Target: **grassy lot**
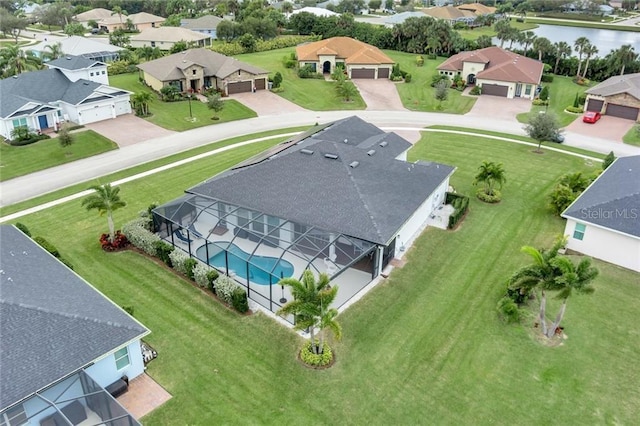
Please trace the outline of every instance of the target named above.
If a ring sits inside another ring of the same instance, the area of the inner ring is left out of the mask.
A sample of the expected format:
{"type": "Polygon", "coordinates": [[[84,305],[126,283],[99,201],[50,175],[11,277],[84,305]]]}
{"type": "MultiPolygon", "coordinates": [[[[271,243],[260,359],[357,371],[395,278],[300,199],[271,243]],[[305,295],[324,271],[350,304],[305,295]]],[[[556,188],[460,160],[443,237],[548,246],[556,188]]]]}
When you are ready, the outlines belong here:
{"type": "MultiPolygon", "coordinates": [[[[564,324],[569,339],[559,348],[546,348],[535,342],[530,333],[530,320],[519,326],[505,326],[496,318],[495,306],[507,276],[529,260],[518,250],[524,244],[547,245],[564,229],[563,221],[550,215],[545,206],[545,196],[559,175],[568,171],[591,171],[581,159],[557,153],[533,154],[530,147],[483,139],[429,133],[411,150],[410,158],[445,162],[459,167],[451,181],[459,192],[470,194],[476,189],[470,184],[481,160],[504,162],[508,180],[500,205],[484,205],[472,198],[470,213],[456,232],[428,229],[407,255],[410,262],[340,317],[345,339],[335,345],[338,361],[330,370],[316,371],[303,368],[294,355],[302,340],[262,315],[237,316],[195,288],[133,252],[106,254],[99,250],[96,237],[107,228],[105,218],[82,209],[78,200],[21,219],[34,233],[50,240],[76,267],[76,271],[120,305],[134,305],[137,318],[153,331],[148,340],[159,351],[159,358],[150,364],[148,370],[174,397],[144,419],[145,424],[298,424],[312,421],[317,424],[353,423],[390,424],[448,423],[463,424],[552,424],[635,423],[639,401],[637,355],[640,351],[635,320],[640,297],[637,274],[596,261],[601,271],[595,295],[571,297],[564,324]]],[[[118,224],[133,217],[151,202],[168,200],[181,194],[183,189],[224,169],[271,143],[245,147],[122,186],[122,195],[129,205],[115,214],[118,224]]],[[[556,300],[548,309],[556,310],[556,300]]]]}
{"type": "Polygon", "coordinates": [[[62,148],[59,144],[58,138],[43,140],[36,143],[24,146],[12,146],[6,143],[0,143],[0,182],[55,166],[102,153],[118,148],[116,143],[90,130],[71,133],[74,137],[74,142],[70,147],[62,148]]]}
{"type": "Polygon", "coordinates": [[[169,102],[163,102],[158,99],[156,93],[150,88],[140,82],[137,73],[122,74],[109,77],[110,85],[134,92],[149,92],[153,94],[154,98],[149,106],[152,116],[144,119],[169,130],[182,131],[214,124],[255,117],[256,113],[233,99],[225,99],[225,107],[218,115],[220,119],[215,121],[211,119],[213,112],[203,103],[194,98],[191,102],[191,110],[194,121],[190,120],[189,101],[169,102]]]}
{"type": "Polygon", "coordinates": [[[636,124],[633,128],[632,127],[623,138],[623,142],[632,145],[640,146],[640,125],[636,124]]]}
{"type": "Polygon", "coordinates": [[[476,100],[476,97],[462,96],[460,91],[450,89],[448,92],[448,99],[442,103],[442,109],[438,109],[439,103],[435,98],[435,88],[430,86],[432,76],[437,74],[436,67],[442,63],[445,58],[439,58],[435,60],[430,60],[424,55],[425,61],[422,67],[416,66],[416,56],[418,55],[395,51],[385,50],[384,52],[395,61],[401,65],[401,69],[412,74],[412,81],[409,83],[397,83],[397,89],[404,106],[409,110],[429,112],[440,112],[458,114],[463,114],[469,111],[473,106],[476,100]]]}
{"type": "Polygon", "coordinates": [[[527,17],[527,22],[529,23],[575,27],[579,27],[611,30],[616,31],[625,31],[640,32],[640,27],[634,26],[627,26],[605,23],[581,21],[563,20],[559,20],[550,18],[546,19],[545,18],[527,17]]]}
{"type": "Polygon", "coordinates": [[[363,109],[367,106],[358,94],[351,102],[344,102],[335,92],[334,83],[320,79],[302,79],[297,76],[296,69],[285,68],[283,64],[283,58],[288,56],[295,51],[295,47],[288,48],[256,53],[237,55],[237,59],[268,70],[272,76],[279,71],[283,77],[283,91],[278,93],[282,97],[306,109],[317,111],[340,110],[358,110],[363,109]]]}
{"type": "MultiPolygon", "coordinates": [[[[10,46],[15,46],[16,44],[15,40],[11,39],[12,40],[0,40],[0,48],[2,48],[10,46]]],[[[30,43],[30,41],[19,40],[17,44],[18,45],[20,46],[25,45],[30,43]]]]}
{"type": "MultiPolygon", "coordinates": [[[[486,35],[492,37],[496,36],[496,33],[492,26],[485,26],[483,27],[476,28],[465,30],[456,30],[463,38],[471,40],[475,40],[481,36],[486,35]]],[[[531,30],[538,27],[538,25],[534,23],[530,22],[516,22],[515,20],[511,20],[511,26],[521,31],[531,30]]]]}
{"type": "MultiPolygon", "coordinates": [[[[549,85],[549,92],[551,100],[548,110],[556,114],[561,127],[565,127],[581,115],[564,112],[565,107],[572,106],[577,92],[581,94],[589,88],[588,86],[581,86],[576,84],[572,81],[572,77],[560,76],[554,75],[554,81],[551,83],[542,83],[543,86],[549,85]]],[[[538,106],[532,105],[530,113],[522,113],[517,115],[517,120],[522,123],[527,123],[530,114],[536,114],[547,109],[545,106],[538,106]]]]}

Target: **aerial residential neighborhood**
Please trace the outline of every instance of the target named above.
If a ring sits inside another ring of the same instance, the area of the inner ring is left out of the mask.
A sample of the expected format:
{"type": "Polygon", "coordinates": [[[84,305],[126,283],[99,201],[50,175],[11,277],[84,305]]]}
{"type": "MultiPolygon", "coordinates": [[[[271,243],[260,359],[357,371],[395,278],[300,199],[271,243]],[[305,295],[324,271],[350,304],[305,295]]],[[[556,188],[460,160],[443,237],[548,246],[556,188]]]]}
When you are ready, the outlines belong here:
{"type": "Polygon", "coordinates": [[[452,424],[635,424],[640,406],[636,313],[640,296],[640,4],[636,0],[563,2],[540,0],[258,2],[245,0],[3,1],[0,12],[0,425],[194,424],[452,424]]]}

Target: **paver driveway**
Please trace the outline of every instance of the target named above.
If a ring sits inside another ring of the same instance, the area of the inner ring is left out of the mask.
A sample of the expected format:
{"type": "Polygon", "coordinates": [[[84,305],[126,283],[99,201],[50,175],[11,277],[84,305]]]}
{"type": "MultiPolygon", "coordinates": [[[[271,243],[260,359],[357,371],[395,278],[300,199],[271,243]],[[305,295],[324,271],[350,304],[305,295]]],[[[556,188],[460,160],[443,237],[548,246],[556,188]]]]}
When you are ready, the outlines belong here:
{"type": "Polygon", "coordinates": [[[256,112],[258,116],[273,115],[281,115],[289,113],[307,111],[309,111],[283,98],[282,97],[267,90],[261,90],[253,93],[241,93],[230,95],[229,98],[234,99],[256,112]]]}
{"type": "Polygon", "coordinates": [[[519,98],[510,99],[503,97],[487,95],[480,95],[471,110],[465,115],[484,117],[495,119],[510,120],[516,120],[516,115],[525,112],[529,112],[531,108],[531,101],[527,99],[519,98]]]}
{"type": "Polygon", "coordinates": [[[567,131],[582,135],[593,137],[597,137],[617,142],[621,142],[625,134],[632,128],[635,123],[631,120],[609,116],[603,116],[600,120],[593,124],[582,122],[582,116],[578,116],[570,125],[566,127],[567,131]]]}
{"type": "Polygon", "coordinates": [[[398,94],[395,83],[387,79],[355,79],[351,81],[355,84],[367,106],[366,110],[385,111],[406,111],[398,94]]]}
{"type": "Polygon", "coordinates": [[[121,147],[156,138],[170,135],[176,133],[163,128],[147,121],[132,114],[127,114],[111,119],[89,124],[84,126],[114,141],[121,147]]]}

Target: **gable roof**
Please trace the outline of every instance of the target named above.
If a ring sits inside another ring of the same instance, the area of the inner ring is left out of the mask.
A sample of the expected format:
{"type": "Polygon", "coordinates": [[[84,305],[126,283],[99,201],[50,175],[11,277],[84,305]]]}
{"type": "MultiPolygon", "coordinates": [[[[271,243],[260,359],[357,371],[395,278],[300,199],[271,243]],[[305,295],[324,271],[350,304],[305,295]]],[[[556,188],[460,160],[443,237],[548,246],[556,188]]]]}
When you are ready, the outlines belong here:
{"type": "Polygon", "coordinates": [[[348,37],[335,37],[318,41],[297,46],[296,49],[298,60],[317,61],[319,60],[318,54],[322,54],[322,52],[334,52],[337,58],[344,59],[346,64],[392,64],[395,62],[376,47],[348,37]]]}
{"type": "Polygon", "coordinates": [[[107,9],[101,8],[95,8],[88,11],[78,14],[74,18],[79,22],[86,22],[92,20],[97,22],[101,20],[106,18],[111,17],[112,11],[107,9]]]}
{"type": "Polygon", "coordinates": [[[210,38],[210,36],[185,28],[177,27],[159,27],[157,28],[148,28],[135,35],[130,38],[131,41],[151,41],[176,42],[183,41],[187,42],[194,41],[198,41],[210,38]]]}
{"type": "Polygon", "coordinates": [[[44,41],[33,46],[29,46],[27,50],[32,50],[40,52],[47,51],[46,47],[60,42],[62,50],[66,55],[72,55],[79,56],[87,54],[102,52],[119,52],[126,49],[121,47],[115,46],[107,43],[94,40],[79,36],[69,36],[71,37],[59,38],[51,38],[47,41],[44,41]]]}
{"type": "Polygon", "coordinates": [[[167,81],[185,78],[181,70],[195,64],[199,65],[203,67],[205,76],[216,76],[220,78],[224,78],[233,73],[241,70],[254,75],[267,74],[268,71],[223,55],[205,48],[191,49],[137,65],[137,67],[160,81],[167,81]]]}
{"type": "Polygon", "coordinates": [[[217,16],[211,15],[205,15],[195,19],[181,19],[181,27],[193,30],[202,29],[216,29],[219,23],[223,21],[223,19],[217,16]]]}
{"type": "Polygon", "coordinates": [[[402,226],[449,175],[455,171],[453,167],[435,163],[409,163],[395,158],[411,147],[410,143],[394,133],[387,133],[357,117],[353,116],[330,124],[308,136],[298,143],[289,145],[268,158],[260,157],[252,164],[248,162],[187,190],[186,192],[222,201],[319,228],[380,244],[387,244],[397,233],[402,226]],[[326,158],[325,154],[337,154],[337,159],[326,158]],[[301,149],[312,150],[313,154],[304,153],[301,149]],[[355,161],[359,162],[355,168],[351,164],[355,161]]]}
{"type": "MultiPolygon", "coordinates": [[[[125,15],[122,16],[122,24],[129,20],[135,25],[137,24],[150,23],[164,22],[166,19],[162,17],[145,12],[135,13],[137,14],[125,15]]],[[[104,24],[121,24],[121,20],[120,15],[116,14],[102,19],[99,23],[104,24]]]]}
{"type": "Polygon", "coordinates": [[[563,213],[562,217],[575,219],[581,222],[589,223],[635,237],[640,239],[640,223],[637,216],[640,211],[640,155],[617,158],[563,213]]]}
{"type": "Polygon", "coordinates": [[[0,349],[0,369],[2,373],[0,384],[0,411],[118,348],[149,333],[148,329],[127,314],[120,308],[12,225],[1,225],[0,230],[0,256],[2,260],[0,279],[0,327],[2,338],[0,349]]]}
{"type": "Polygon", "coordinates": [[[79,56],[68,55],[45,63],[45,65],[51,68],[56,68],[68,70],[74,70],[87,69],[98,65],[107,66],[102,62],[98,61],[89,59],[79,56]]]}
{"type": "Polygon", "coordinates": [[[326,17],[331,16],[338,16],[339,14],[324,8],[307,6],[300,9],[295,10],[290,14],[293,15],[300,13],[309,13],[318,16],[326,17]]]}
{"type": "Polygon", "coordinates": [[[475,19],[477,15],[471,11],[467,10],[462,10],[452,6],[443,6],[439,7],[433,7],[422,10],[425,14],[437,19],[453,20],[458,19],[464,18],[475,19]]]}
{"type": "Polygon", "coordinates": [[[464,4],[456,6],[457,9],[466,11],[470,11],[477,15],[481,15],[492,14],[496,13],[496,7],[487,6],[481,3],[477,3],[464,4]]]}
{"type": "Polygon", "coordinates": [[[481,63],[485,65],[485,69],[475,74],[477,79],[483,79],[524,83],[539,84],[544,67],[542,62],[514,53],[496,46],[493,46],[477,50],[462,52],[452,56],[437,67],[438,70],[457,71],[462,71],[465,62],[481,63]]]}
{"type": "Polygon", "coordinates": [[[412,18],[424,18],[428,16],[420,11],[406,11],[397,14],[391,15],[383,19],[385,24],[400,24],[404,23],[407,19],[412,18]]]}
{"type": "Polygon", "coordinates": [[[636,73],[630,74],[612,77],[585,91],[589,94],[603,96],[609,96],[626,93],[640,100],[640,73],[636,73]]]}

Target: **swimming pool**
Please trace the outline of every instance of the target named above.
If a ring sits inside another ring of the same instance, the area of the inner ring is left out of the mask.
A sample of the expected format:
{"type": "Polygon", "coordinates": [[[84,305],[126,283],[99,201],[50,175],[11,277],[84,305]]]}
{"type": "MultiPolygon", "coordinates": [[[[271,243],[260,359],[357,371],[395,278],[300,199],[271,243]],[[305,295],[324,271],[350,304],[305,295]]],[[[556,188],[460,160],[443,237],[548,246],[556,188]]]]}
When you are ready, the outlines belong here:
{"type": "MultiPolygon", "coordinates": [[[[271,257],[254,255],[251,259],[248,270],[249,276],[249,280],[253,283],[263,285],[276,284],[283,277],[292,277],[294,270],[293,265],[288,261],[271,257]]],[[[227,246],[229,264],[228,269],[234,271],[236,275],[245,279],[247,278],[247,260],[250,255],[234,244],[230,244],[227,242],[218,242],[221,246],[209,243],[209,264],[217,268],[224,270],[227,266],[225,262],[225,251],[219,247],[222,246],[227,246]]],[[[196,250],[197,258],[206,259],[206,247],[203,245],[196,250]]]]}

